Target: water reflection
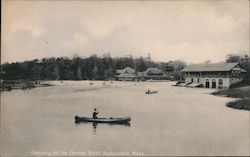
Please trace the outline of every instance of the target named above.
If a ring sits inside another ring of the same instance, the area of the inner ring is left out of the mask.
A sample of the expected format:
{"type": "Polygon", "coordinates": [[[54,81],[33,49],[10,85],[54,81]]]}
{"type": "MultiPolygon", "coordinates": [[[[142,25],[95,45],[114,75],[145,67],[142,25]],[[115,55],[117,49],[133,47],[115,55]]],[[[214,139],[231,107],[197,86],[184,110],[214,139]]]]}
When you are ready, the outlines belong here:
{"type": "Polygon", "coordinates": [[[116,126],[120,126],[129,127],[132,125],[129,123],[103,123],[89,122],[79,122],[74,124],[77,126],[81,124],[88,124],[92,123],[93,131],[93,132],[95,135],[98,127],[98,125],[103,125],[116,126]]]}
{"type": "Polygon", "coordinates": [[[96,135],[96,131],[98,123],[93,122],[95,123],[92,124],[93,128],[93,134],[96,135]]]}
{"type": "Polygon", "coordinates": [[[131,126],[130,123],[104,123],[106,124],[102,123],[99,123],[93,122],[92,127],[93,125],[93,133],[96,134],[97,129],[98,125],[106,125],[113,126],[117,125],[121,126],[130,127],[131,126]]]}

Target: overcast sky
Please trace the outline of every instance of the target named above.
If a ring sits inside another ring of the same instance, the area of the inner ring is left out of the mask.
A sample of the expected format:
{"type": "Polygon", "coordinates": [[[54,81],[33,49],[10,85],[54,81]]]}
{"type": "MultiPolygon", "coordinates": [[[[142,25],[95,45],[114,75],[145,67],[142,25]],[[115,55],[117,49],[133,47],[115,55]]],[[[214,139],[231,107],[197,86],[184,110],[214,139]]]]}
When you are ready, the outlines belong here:
{"type": "Polygon", "coordinates": [[[2,2],[2,35],[1,58],[2,62],[9,62],[29,60],[37,58],[65,56],[70,57],[77,55],[85,57],[95,53],[100,56],[104,53],[109,52],[113,58],[131,54],[135,57],[142,56],[146,57],[150,52],[152,59],[156,61],[183,60],[189,63],[200,63],[210,59],[213,63],[225,60],[225,56],[230,53],[249,53],[249,0],[217,1],[122,1],[117,2],[113,1],[24,1],[12,1],[6,0],[2,2]]]}

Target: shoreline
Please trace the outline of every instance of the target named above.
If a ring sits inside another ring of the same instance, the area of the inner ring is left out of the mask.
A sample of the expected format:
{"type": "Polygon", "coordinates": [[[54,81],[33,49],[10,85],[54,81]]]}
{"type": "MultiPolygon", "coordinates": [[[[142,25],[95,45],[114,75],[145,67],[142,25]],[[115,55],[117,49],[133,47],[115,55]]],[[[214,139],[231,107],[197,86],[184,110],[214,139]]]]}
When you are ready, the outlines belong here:
{"type": "Polygon", "coordinates": [[[0,91],[8,91],[20,89],[24,90],[29,89],[31,89],[39,87],[44,87],[53,86],[50,84],[46,83],[46,81],[35,81],[19,80],[2,80],[1,83],[0,87],[0,91]]]}
{"type": "Polygon", "coordinates": [[[232,108],[237,109],[246,110],[250,111],[250,86],[243,86],[245,87],[241,87],[229,89],[220,90],[212,93],[210,93],[217,96],[221,96],[233,98],[238,98],[238,100],[232,101],[227,103],[226,106],[232,108]]]}

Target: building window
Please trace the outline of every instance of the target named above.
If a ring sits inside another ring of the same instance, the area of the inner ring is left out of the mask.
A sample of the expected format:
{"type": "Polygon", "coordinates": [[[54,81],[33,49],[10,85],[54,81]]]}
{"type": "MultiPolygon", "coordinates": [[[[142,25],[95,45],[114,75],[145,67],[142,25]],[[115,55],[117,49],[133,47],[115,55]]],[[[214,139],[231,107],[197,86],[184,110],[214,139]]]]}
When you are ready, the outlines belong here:
{"type": "Polygon", "coordinates": [[[223,88],[223,80],[221,79],[219,79],[219,88],[223,88]]]}
{"type": "Polygon", "coordinates": [[[199,78],[197,78],[197,83],[200,83],[199,78]]]}
{"type": "Polygon", "coordinates": [[[193,83],[193,78],[191,78],[191,83],[193,83]]]}
{"type": "Polygon", "coordinates": [[[216,80],[214,78],[212,81],[212,88],[216,88],[216,80]]]}

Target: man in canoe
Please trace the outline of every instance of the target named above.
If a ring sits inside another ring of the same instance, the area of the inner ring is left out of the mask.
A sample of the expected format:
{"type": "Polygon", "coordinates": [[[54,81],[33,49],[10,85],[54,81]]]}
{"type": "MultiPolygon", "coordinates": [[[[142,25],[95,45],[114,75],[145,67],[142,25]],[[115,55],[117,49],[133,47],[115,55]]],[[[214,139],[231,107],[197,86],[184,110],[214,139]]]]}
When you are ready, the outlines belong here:
{"type": "Polygon", "coordinates": [[[96,108],[95,107],[93,114],[93,118],[96,119],[97,119],[97,115],[98,113],[96,108]]]}

